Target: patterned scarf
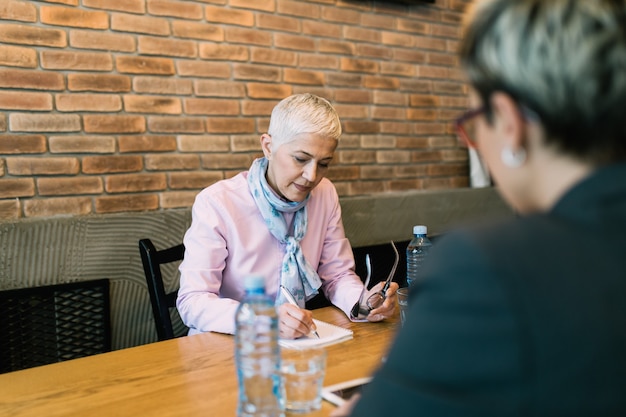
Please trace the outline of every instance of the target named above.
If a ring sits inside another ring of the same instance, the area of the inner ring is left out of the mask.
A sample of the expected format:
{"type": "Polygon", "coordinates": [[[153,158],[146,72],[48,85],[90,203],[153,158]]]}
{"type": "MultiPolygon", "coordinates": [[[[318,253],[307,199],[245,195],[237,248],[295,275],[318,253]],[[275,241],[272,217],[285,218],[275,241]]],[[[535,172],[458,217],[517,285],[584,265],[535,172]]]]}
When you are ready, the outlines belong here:
{"type": "MultiPolygon", "coordinates": [[[[304,308],[306,300],[316,294],[322,283],[316,271],[305,258],[299,243],[306,233],[308,224],[306,204],[310,196],[301,202],[288,202],[281,199],[270,187],[265,176],[267,170],[268,160],[263,157],[255,160],[250,168],[247,180],[249,188],[257,206],[260,211],[271,234],[282,243],[286,245],[286,250],[281,269],[280,283],[290,291],[300,307],[304,308]],[[290,236],[286,222],[282,214],[284,212],[291,213],[295,212],[293,221],[294,225],[294,235],[290,236]]],[[[277,306],[287,302],[281,291],[278,291],[275,303],[277,306]]]]}

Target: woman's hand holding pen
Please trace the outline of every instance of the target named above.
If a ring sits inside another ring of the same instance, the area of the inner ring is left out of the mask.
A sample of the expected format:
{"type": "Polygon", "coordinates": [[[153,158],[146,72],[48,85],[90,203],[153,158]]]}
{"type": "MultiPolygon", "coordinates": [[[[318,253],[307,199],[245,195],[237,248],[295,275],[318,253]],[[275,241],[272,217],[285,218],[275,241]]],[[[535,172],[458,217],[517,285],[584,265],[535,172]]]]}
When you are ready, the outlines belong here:
{"type": "MultiPolygon", "coordinates": [[[[393,316],[395,313],[397,299],[396,292],[399,286],[396,282],[391,282],[386,292],[385,291],[386,297],[382,305],[371,310],[366,318],[369,322],[377,322],[393,316]]],[[[384,282],[380,282],[370,289],[367,296],[365,297],[366,301],[369,295],[374,294],[382,289],[384,282]]]]}
{"type": "Polygon", "coordinates": [[[313,315],[311,311],[303,309],[289,303],[285,303],[278,307],[279,323],[279,329],[280,337],[286,339],[294,339],[302,336],[307,335],[316,330],[313,320],[313,315]]]}

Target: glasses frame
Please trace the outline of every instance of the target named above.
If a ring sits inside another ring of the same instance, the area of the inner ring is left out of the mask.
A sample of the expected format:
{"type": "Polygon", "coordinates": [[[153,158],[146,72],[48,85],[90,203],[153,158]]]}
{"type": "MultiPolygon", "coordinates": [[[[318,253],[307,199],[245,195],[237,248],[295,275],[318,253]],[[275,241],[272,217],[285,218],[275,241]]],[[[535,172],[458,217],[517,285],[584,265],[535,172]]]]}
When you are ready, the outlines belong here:
{"type": "Polygon", "coordinates": [[[458,138],[469,148],[477,149],[477,145],[475,141],[471,138],[465,129],[464,124],[468,121],[486,112],[487,108],[483,104],[483,106],[474,109],[470,109],[466,111],[457,118],[456,118],[454,123],[458,138]]]}

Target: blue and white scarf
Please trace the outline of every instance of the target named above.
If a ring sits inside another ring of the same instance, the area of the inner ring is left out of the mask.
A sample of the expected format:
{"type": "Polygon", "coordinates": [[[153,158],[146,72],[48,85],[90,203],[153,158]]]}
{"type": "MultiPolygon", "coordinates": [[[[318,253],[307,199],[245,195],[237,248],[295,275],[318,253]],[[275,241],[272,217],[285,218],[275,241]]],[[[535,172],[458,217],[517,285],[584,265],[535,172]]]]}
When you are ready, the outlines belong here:
{"type": "MultiPolygon", "coordinates": [[[[264,158],[258,158],[253,163],[249,170],[247,181],[249,188],[257,206],[260,211],[271,234],[282,243],[286,245],[286,250],[281,269],[280,283],[290,291],[300,307],[304,308],[306,300],[317,294],[322,282],[316,271],[305,258],[299,243],[306,233],[308,224],[306,204],[310,196],[301,202],[290,202],[282,200],[270,187],[265,176],[267,170],[268,160],[264,158]],[[288,227],[282,212],[295,213],[293,220],[293,236],[289,235],[288,227]]],[[[287,302],[282,293],[278,291],[275,303],[277,306],[287,302]]]]}

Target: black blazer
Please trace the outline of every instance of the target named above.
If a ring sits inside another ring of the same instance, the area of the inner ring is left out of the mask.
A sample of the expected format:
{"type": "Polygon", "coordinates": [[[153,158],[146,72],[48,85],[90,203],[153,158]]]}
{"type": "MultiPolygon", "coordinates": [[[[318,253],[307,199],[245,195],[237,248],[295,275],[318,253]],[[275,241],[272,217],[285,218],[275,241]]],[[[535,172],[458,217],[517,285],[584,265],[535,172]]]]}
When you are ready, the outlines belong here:
{"type": "Polygon", "coordinates": [[[409,315],[386,360],[353,412],[353,416],[425,416],[626,416],[626,164],[601,169],[574,187],[548,212],[448,234],[433,246],[424,273],[424,280],[412,288],[409,315]]]}

